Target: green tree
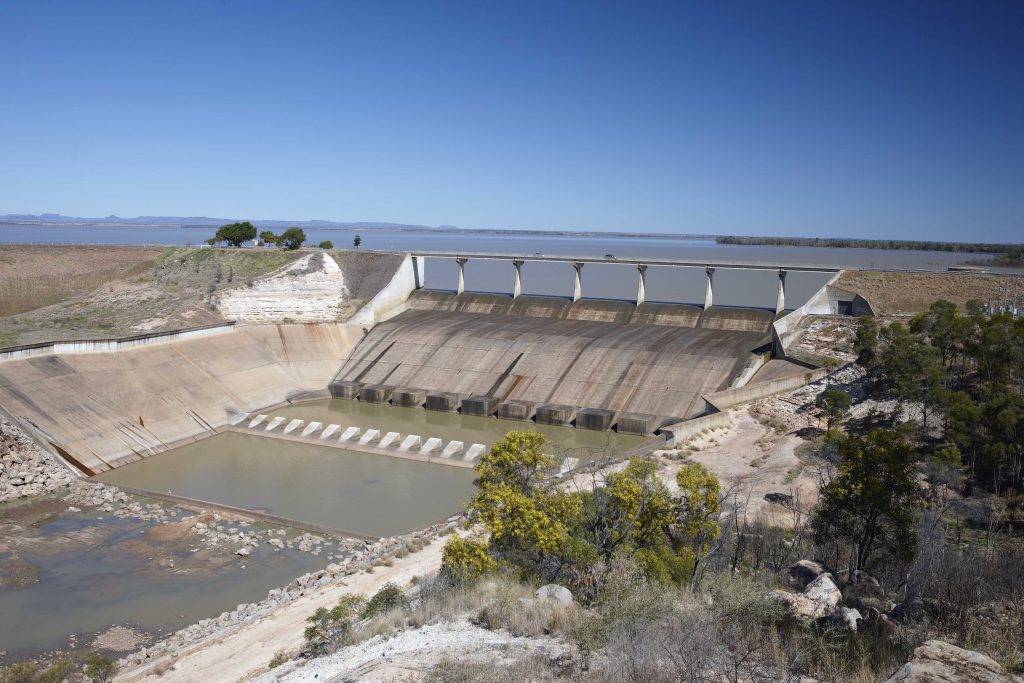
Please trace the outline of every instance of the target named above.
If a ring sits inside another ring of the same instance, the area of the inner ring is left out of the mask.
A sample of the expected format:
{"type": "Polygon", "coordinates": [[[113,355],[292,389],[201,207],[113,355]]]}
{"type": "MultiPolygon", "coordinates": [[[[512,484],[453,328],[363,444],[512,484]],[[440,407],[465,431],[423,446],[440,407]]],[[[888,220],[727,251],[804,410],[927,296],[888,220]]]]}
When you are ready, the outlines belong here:
{"type": "Polygon", "coordinates": [[[829,387],[816,397],[815,404],[819,412],[819,416],[826,421],[826,431],[829,431],[846,417],[852,405],[852,399],[849,394],[835,387],[829,387]]]}
{"type": "Polygon", "coordinates": [[[359,249],[362,243],[361,235],[356,234],[353,240],[353,244],[354,248],[359,249]]]}
{"type": "Polygon", "coordinates": [[[885,328],[882,333],[885,344],[880,356],[880,365],[886,382],[895,397],[901,401],[912,401],[921,404],[923,421],[922,430],[925,436],[928,432],[928,419],[938,408],[942,407],[948,398],[946,387],[946,373],[937,349],[928,343],[923,334],[915,334],[899,323],[893,323],[885,328]]]}
{"type": "Polygon", "coordinates": [[[262,242],[267,245],[276,245],[279,239],[271,230],[266,230],[260,233],[259,237],[262,242]]]}
{"type": "Polygon", "coordinates": [[[86,676],[94,683],[106,683],[111,680],[118,671],[118,667],[114,661],[98,652],[94,652],[88,656],[84,672],[86,676]]]}
{"type": "Polygon", "coordinates": [[[306,620],[309,625],[304,632],[307,649],[315,656],[326,654],[351,643],[354,620],[359,617],[366,604],[365,598],[360,595],[346,595],[341,598],[335,607],[329,610],[323,607],[319,608],[306,620]]]}
{"type": "Polygon", "coordinates": [[[837,436],[839,459],[836,475],[822,487],[819,503],[812,516],[812,527],[816,543],[823,545],[833,544],[848,547],[850,569],[867,570],[882,558],[909,563],[915,546],[915,527],[922,496],[913,452],[897,433],[875,430],[864,436],[837,436]]]}
{"type": "Polygon", "coordinates": [[[677,532],[692,550],[694,562],[690,583],[691,589],[695,587],[701,566],[717,547],[711,544],[719,539],[721,531],[719,520],[721,515],[721,493],[719,481],[700,463],[690,463],[680,468],[676,476],[676,482],[680,492],[676,513],[677,532]]]}
{"type": "Polygon", "coordinates": [[[306,240],[306,236],[303,230],[297,227],[290,227],[281,234],[279,238],[279,243],[285,248],[291,250],[298,249],[306,240]]]}
{"type": "Polygon", "coordinates": [[[875,319],[869,316],[860,317],[853,345],[854,350],[857,354],[857,364],[866,369],[871,370],[876,366],[879,341],[878,336],[878,327],[875,319]]]}
{"type": "Polygon", "coordinates": [[[360,615],[363,620],[380,615],[384,615],[397,609],[408,610],[411,603],[402,590],[394,582],[388,582],[375,593],[366,604],[360,615]]]}
{"type": "Polygon", "coordinates": [[[326,240],[318,243],[318,248],[324,249],[326,250],[333,249],[334,246],[331,240],[326,240]]]}
{"type": "Polygon", "coordinates": [[[219,228],[214,238],[215,241],[223,241],[234,247],[240,247],[244,242],[255,239],[257,235],[257,230],[249,221],[239,222],[224,225],[219,228]]]}

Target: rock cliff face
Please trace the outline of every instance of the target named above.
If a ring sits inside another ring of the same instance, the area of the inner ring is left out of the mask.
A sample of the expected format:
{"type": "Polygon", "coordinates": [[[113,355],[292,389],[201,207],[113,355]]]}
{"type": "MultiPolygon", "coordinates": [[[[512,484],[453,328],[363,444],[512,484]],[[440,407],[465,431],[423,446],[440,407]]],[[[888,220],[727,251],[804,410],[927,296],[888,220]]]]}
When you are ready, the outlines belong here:
{"type": "Polygon", "coordinates": [[[337,262],[328,254],[315,252],[265,278],[255,281],[252,286],[232,289],[214,297],[212,302],[224,317],[231,320],[254,322],[332,322],[347,316],[346,304],[349,299],[349,290],[343,273],[337,262]]]}

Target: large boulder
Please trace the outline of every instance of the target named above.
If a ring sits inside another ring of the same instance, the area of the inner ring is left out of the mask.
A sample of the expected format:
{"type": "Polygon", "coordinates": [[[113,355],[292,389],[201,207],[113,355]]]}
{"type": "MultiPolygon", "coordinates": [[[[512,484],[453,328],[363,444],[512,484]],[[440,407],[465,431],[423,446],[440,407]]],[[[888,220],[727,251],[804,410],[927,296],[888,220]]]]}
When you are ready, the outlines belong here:
{"type": "Polygon", "coordinates": [[[857,631],[860,623],[863,619],[863,617],[859,610],[846,607],[840,607],[831,614],[816,621],[816,625],[827,628],[838,628],[847,630],[853,632],[857,631]]]}
{"type": "Polygon", "coordinates": [[[963,649],[939,640],[930,640],[915,650],[913,658],[889,678],[885,683],[1024,683],[1021,677],[1008,673],[995,661],[980,653],[963,649]]]}
{"type": "Polygon", "coordinates": [[[842,593],[829,573],[823,573],[808,584],[802,593],[797,594],[779,590],[773,591],[773,595],[785,603],[793,616],[805,620],[815,620],[832,615],[842,602],[842,593]]]}
{"type": "Polygon", "coordinates": [[[805,559],[797,562],[789,568],[790,583],[796,588],[800,590],[804,589],[813,581],[823,574],[828,573],[828,569],[823,563],[805,559]]]}
{"type": "Polygon", "coordinates": [[[552,600],[562,605],[573,605],[573,598],[571,592],[565,587],[555,584],[548,584],[538,589],[535,594],[538,599],[545,600],[552,600]]]}

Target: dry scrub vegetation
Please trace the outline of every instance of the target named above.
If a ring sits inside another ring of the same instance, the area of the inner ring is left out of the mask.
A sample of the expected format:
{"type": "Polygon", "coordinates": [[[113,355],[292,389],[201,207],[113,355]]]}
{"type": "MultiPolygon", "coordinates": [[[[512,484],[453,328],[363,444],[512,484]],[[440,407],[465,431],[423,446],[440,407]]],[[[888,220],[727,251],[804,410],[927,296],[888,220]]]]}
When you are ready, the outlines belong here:
{"type": "Polygon", "coordinates": [[[152,248],[83,246],[79,247],[20,245],[2,245],[0,249],[0,316],[9,316],[57,303],[94,290],[111,281],[140,275],[151,269],[163,250],[152,248]]]}
{"type": "Polygon", "coordinates": [[[936,300],[943,299],[951,302],[962,308],[971,300],[986,302],[999,294],[1005,284],[1016,280],[1010,277],[963,272],[959,273],[929,273],[846,271],[837,282],[837,286],[862,295],[871,305],[877,314],[915,314],[925,311],[936,300]]]}
{"type": "Polygon", "coordinates": [[[0,247],[0,346],[78,338],[104,338],[214,323],[223,318],[207,304],[210,292],[232,287],[240,287],[303,256],[302,252],[247,249],[229,249],[102,247],[26,247],[18,245],[0,247]]]}

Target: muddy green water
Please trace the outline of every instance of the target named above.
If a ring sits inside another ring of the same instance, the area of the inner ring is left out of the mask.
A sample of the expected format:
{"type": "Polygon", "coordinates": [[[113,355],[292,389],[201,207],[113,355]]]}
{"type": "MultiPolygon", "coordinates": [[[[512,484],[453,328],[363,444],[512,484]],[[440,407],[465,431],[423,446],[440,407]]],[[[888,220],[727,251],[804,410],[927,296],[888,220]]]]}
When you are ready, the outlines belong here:
{"type": "MultiPolygon", "coordinates": [[[[375,536],[389,536],[406,532],[459,512],[472,492],[473,470],[262,437],[254,430],[253,434],[223,433],[101,474],[97,478],[107,483],[176,494],[375,536]]],[[[490,445],[510,430],[531,428],[525,423],[342,400],[322,400],[270,411],[270,415],[351,426],[438,438],[490,445]]],[[[620,450],[643,442],[643,438],[562,427],[531,425],[546,435],[552,453],[590,459],[612,450],[620,450]]]]}
{"type": "Polygon", "coordinates": [[[236,433],[223,433],[122,467],[96,477],[106,483],[171,493],[375,536],[389,536],[409,531],[460,511],[472,492],[473,470],[355,452],[236,433]]]}

